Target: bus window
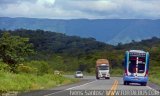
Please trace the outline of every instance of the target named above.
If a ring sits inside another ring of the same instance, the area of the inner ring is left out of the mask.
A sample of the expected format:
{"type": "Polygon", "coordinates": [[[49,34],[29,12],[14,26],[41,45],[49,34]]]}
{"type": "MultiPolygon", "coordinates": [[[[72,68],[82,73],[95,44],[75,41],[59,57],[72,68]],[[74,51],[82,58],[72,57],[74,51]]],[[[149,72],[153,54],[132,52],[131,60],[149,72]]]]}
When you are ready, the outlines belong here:
{"type": "Polygon", "coordinates": [[[129,67],[129,72],[132,73],[136,73],[136,60],[130,60],[129,67]]]}
{"type": "Polygon", "coordinates": [[[139,62],[138,67],[138,73],[144,73],[145,69],[145,64],[140,63],[142,64],[140,64],[139,62]]]}
{"type": "Polygon", "coordinates": [[[145,71],[145,58],[144,57],[140,57],[138,61],[138,73],[144,73],[145,71]]]}

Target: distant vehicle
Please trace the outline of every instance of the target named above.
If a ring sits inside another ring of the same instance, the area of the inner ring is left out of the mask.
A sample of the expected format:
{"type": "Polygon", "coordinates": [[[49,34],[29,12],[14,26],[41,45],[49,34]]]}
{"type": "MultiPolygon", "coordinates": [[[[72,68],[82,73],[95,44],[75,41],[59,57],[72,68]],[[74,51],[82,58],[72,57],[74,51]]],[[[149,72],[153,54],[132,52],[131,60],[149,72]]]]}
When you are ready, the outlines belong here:
{"type": "Polygon", "coordinates": [[[124,68],[125,72],[123,78],[124,85],[129,85],[131,83],[139,83],[143,86],[146,86],[148,79],[149,63],[149,53],[141,50],[129,50],[131,51],[126,51],[125,55],[124,68]]]}
{"type": "Polygon", "coordinates": [[[98,59],[96,62],[96,79],[105,78],[106,79],[110,79],[109,66],[109,61],[106,59],[98,59]]]}
{"type": "Polygon", "coordinates": [[[83,74],[82,71],[76,71],[75,76],[75,78],[83,78],[83,74]]]}
{"type": "Polygon", "coordinates": [[[60,71],[56,70],[54,71],[54,75],[61,75],[60,71]]]}

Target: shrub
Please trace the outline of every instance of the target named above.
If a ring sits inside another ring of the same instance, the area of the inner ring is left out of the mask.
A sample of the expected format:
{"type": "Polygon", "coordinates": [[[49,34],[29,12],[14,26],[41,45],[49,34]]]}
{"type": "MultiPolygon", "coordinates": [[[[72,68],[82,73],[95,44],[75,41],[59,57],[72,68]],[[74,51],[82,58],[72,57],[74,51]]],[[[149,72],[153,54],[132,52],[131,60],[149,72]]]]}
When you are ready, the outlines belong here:
{"type": "Polygon", "coordinates": [[[22,65],[22,64],[18,66],[17,71],[19,73],[37,73],[37,68],[31,68],[30,66],[22,65]]]}
{"type": "Polygon", "coordinates": [[[25,70],[31,72],[29,71],[37,73],[38,75],[42,75],[43,74],[52,72],[52,71],[47,62],[43,61],[30,61],[32,62],[27,62],[23,65],[26,65],[21,68],[24,69],[25,72],[25,70]]]}
{"type": "Polygon", "coordinates": [[[11,68],[10,67],[8,64],[1,62],[0,63],[0,71],[10,71],[11,68]]]}

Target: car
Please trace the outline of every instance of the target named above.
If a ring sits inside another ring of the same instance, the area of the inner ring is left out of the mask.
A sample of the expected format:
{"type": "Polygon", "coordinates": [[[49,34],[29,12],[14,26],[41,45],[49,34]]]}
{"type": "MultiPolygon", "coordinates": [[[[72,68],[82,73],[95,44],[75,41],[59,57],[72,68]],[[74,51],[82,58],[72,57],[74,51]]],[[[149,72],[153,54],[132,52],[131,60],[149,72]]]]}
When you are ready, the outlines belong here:
{"type": "Polygon", "coordinates": [[[83,74],[82,71],[76,71],[75,76],[75,78],[83,78],[83,74]]]}

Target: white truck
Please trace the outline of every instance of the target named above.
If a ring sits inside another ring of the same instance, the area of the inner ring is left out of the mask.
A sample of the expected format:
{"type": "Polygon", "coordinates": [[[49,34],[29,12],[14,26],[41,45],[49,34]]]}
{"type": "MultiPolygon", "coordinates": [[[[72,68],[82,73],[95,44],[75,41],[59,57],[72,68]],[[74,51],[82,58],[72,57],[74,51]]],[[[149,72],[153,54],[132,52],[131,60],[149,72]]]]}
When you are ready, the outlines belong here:
{"type": "Polygon", "coordinates": [[[106,79],[110,79],[109,66],[109,61],[106,59],[98,59],[96,62],[96,79],[105,78],[106,79]]]}

